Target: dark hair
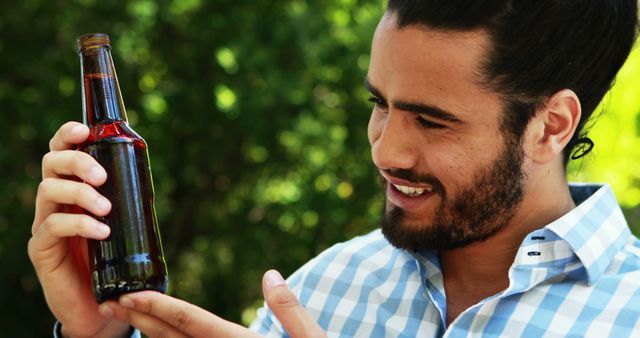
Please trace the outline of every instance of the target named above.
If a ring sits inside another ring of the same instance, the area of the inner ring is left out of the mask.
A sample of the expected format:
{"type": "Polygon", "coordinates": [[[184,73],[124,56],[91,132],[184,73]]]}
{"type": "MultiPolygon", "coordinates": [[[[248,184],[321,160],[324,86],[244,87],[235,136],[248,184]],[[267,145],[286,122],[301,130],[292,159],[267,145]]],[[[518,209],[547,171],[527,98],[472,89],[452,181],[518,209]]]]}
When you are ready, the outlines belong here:
{"type": "Polygon", "coordinates": [[[429,29],[463,31],[482,29],[489,34],[492,45],[487,59],[481,71],[487,86],[502,95],[507,114],[503,114],[503,129],[512,136],[520,138],[530,120],[551,95],[565,88],[573,90],[579,97],[582,108],[582,115],[576,132],[564,150],[564,163],[566,164],[574,147],[579,151],[587,145],[587,153],[593,144],[586,136],[585,125],[611,85],[616,74],[628,56],[635,40],[637,29],[637,0],[389,0],[387,11],[395,15],[396,25],[400,28],[412,25],[424,26],[429,29]]]}

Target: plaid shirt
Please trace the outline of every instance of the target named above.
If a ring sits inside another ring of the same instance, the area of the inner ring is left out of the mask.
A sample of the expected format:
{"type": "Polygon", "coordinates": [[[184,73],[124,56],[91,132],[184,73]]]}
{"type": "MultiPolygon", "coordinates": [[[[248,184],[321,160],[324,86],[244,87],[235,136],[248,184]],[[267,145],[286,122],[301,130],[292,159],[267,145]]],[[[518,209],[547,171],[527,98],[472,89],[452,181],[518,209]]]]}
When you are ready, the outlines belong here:
{"type": "MultiPolygon", "coordinates": [[[[330,248],[306,264],[288,279],[288,283],[305,308],[327,332],[330,337],[614,337],[640,337],[640,241],[632,235],[610,187],[605,185],[571,184],[570,189],[577,207],[557,220],[529,234],[520,246],[509,272],[509,285],[507,289],[472,306],[463,312],[447,328],[445,324],[446,300],[442,271],[437,252],[429,251],[412,253],[394,248],[384,239],[379,230],[330,248]]],[[[278,320],[266,306],[260,309],[251,329],[270,337],[287,336],[278,320]]]]}

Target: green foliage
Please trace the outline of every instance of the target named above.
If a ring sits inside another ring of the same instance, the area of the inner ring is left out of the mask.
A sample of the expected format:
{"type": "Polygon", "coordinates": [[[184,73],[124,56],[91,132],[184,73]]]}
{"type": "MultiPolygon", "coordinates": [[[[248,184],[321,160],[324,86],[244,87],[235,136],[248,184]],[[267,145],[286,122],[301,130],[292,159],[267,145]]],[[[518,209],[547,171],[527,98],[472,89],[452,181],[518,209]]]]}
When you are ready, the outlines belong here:
{"type": "MultiPolygon", "coordinates": [[[[371,34],[383,9],[383,1],[359,0],[301,1],[160,0],[104,1],[89,0],[61,1],[25,0],[0,2],[0,119],[5,130],[0,135],[0,260],[2,267],[0,303],[4,305],[0,325],[3,336],[20,337],[48,336],[52,322],[26,253],[42,157],[48,148],[48,140],[64,121],[81,119],[79,65],[74,39],[87,32],[105,32],[112,37],[115,61],[130,123],[149,143],[157,198],[157,207],[171,279],[171,293],[232,320],[248,323],[261,301],[260,281],[263,271],[273,267],[288,275],[311,257],[332,244],[374,229],[382,204],[381,190],[371,163],[365,128],[370,110],[361,84],[367,69],[371,34]]],[[[636,52],[618,83],[607,112],[593,132],[599,154],[590,158],[578,176],[612,181],[635,225],[640,220],[638,181],[640,115],[637,95],[640,55],[636,52]]]]}
{"type": "Polygon", "coordinates": [[[640,96],[638,92],[640,85],[640,49],[636,46],[631,55],[617,76],[614,86],[600,104],[592,121],[589,136],[596,143],[593,152],[581,160],[570,162],[568,178],[575,181],[606,182],[611,184],[618,200],[625,210],[629,224],[636,234],[640,234],[640,96]]]}
{"type": "Polygon", "coordinates": [[[640,48],[635,48],[628,61],[619,73],[614,87],[600,105],[597,111],[602,112],[599,118],[594,119],[594,125],[589,136],[595,141],[594,155],[587,157],[586,162],[581,170],[583,163],[577,162],[572,165],[572,177],[578,180],[582,180],[608,182],[612,185],[621,204],[628,208],[636,206],[640,203],[640,152],[639,142],[640,128],[640,96],[637,91],[640,86],[640,48]]]}

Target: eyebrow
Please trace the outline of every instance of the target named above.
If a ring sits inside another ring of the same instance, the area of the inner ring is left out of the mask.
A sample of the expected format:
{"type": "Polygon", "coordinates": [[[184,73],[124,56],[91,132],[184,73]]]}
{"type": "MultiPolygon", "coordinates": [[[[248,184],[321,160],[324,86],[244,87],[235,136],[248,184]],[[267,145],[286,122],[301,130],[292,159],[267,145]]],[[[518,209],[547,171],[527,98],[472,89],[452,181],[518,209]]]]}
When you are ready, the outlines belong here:
{"type": "MultiPolygon", "coordinates": [[[[392,101],[394,106],[401,110],[415,113],[427,115],[440,120],[461,124],[463,121],[453,114],[442,109],[431,105],[421,103],[402,101],[392,101]]],[[[364,87],[373,95],[386,101],[386,100],[379,90],[369,82],[368,78],[364,78],[364,87]]]]}

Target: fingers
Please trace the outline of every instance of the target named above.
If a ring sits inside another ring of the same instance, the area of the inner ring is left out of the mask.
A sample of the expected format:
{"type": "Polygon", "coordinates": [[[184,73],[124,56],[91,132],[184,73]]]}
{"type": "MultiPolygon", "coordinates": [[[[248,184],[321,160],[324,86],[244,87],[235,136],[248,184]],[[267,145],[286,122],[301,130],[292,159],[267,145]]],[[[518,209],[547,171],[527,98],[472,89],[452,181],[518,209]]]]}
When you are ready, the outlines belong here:
{"type": "Polygon", "coordinates": [[[258,337],[258,335],[239,325],[227,321],[201,308],[178,299],[153,291],[143,291],[125,295],[120,298],[118,306],[113,306],[112,302],[106,305],[112,307],[117,319],[128,321],[132,325],[147,334],[153,335],[156,329],[162,325],[162,331],[167,333],[176,331],[187,336],[202,337],[258,337]],[[126,309],[130,314],[123,314],[122,309],[126,309]],[[148,318],[160,320],[161,324],[148,318]]]}
{"type": "MultiPolygon", "coordinates": [[[[99,195],[90,185],[70,180],[58,178],[66,176],[75,176],[86,182],[95,186],[100,186],[106,181],[107,175],[105,171],[96,160],[86,153],[78,151],[66,150],[54,151],[46,154],[43,158],[42,168],[43,180],[40,184],[36,201],[36,210],[32,230],[32,234],[36,233],[41,223],[49,214],[60,211],[60,204],[76,205],[82,207],[96,215],[103,216],[107,214],[110,209],[110,203],[99,195]]],[[[79,133],[68,131],[79,127],[81,134],[88,131],[87,127],[76,122],[69,122],[60,128],[51,142],[54,149],[64,147],[61,143],[64,135],[79,133]]]]}
{"type": "Polygon", "coordinates": [[[174,298],[155,292],[142,292],[138,294],[124,295],[120,300],[120,305],[164,319],[170,325],[188,333],[194,333],[198,332],[203,333],[211,329],[211,325],[207,323],[211,321],[222,320],[214,315],[209,313],[202,309],[178,299],[174,298]]]}
{"type": "Polygon", "coordinates": [[[108,301],[100,305],[99,310],[101,315],[107,318],[114,318],[123,322],[128,323],[143,332],[148,336],[153,338],[160,337],[173,337],[177,338],[189,336],[181,332],[162,320],[147,314],[141,312],[133,311],[123,307],[116,302],[112,301],[108,301]]]}
{"type": "Polygon", "coordinates": [[[47,217],[51,214],[56,212],[61,204],[72,205],[76,205],[98,216],[104,216],[110,211],[111,203],[91,186],[85,183],[55,178],[46,178],[39,184],[36,200],[36,209],[34,221],[32,228],[32,234],[35,234],[43,221],[47,217]]]}
{"type": "Polygon", "coordinates": [[[43,157],[42,166],[43,181],[39,185],[36,201],[36,207],[32,231],[32,235],[38,233],[40,226],[51,214],[62,211],[61,205],[73,205],[81,207],[99,216],[104,216],[110,211],[111,205],[107,199],[99,195],[95,189],[89,185],[100,186],[106,181],[107,175],[105,171],[94,158],[83,152],[67,150],[84,141],[89,135],[89,127],[77,122],[69,122],[60,127],[49,143],[51,151],[43,157]],[[72,176],[77,177],[89,184],[59,178],[65,176],[72,176]]]}
{"type": "Polygon", "coordinates": [[[75,176],[86,182],[98,187],[103,184],[107,177],[106,171],[102,167],[94,158],[85,152],[69,150],[63,151],[53,151],[44,155],[42,162],[42,178],[69,176],[75,176]]]}
{"type": "Polygon", "coordinates": [[[61,238],[75,236],[100,240],[107,238],[110,233],[110,228],[106,225],[87,215],[81,214],[71,214],[55,213],[48,216],[38,229],[30,243],[35,251],[45,251],[56,244],[61,238]]]}
{"type": "Polygon", "coordinates": [[[265,299],[269,307],[280,321],[287,332],[292,337],[327,337],[321,328],[316,322],[304,309],[300,304],[294,294],[290,291],[282,277],[276,270],[268,270],[263,277],[263,291],[265,299]]]}
{"type": "Polygon", "coordinates": [[[76,145],[82,143],[88,137],[89,133],[89,128],[85,125],[78,122],[72,122],[74,121],[66,123],[60,127],[52,138],[49,143],[49,147],[51,151],[57,151],[61,150],[72,149],[76,147],[76,145]]]}

